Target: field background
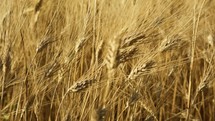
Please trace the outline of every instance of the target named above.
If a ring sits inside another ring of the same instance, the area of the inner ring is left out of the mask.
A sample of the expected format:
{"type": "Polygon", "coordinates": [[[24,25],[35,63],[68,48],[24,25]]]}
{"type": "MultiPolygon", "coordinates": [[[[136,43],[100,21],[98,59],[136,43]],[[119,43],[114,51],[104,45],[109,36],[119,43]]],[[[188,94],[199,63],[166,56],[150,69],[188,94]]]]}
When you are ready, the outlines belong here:
{"type": "Polygon", "coordinates": [[[0,121],[7,121],[123,121],[215,121],[215,49],[214,45],[215,29],[215,0],[1,0],[0,7],[0,121]]]}

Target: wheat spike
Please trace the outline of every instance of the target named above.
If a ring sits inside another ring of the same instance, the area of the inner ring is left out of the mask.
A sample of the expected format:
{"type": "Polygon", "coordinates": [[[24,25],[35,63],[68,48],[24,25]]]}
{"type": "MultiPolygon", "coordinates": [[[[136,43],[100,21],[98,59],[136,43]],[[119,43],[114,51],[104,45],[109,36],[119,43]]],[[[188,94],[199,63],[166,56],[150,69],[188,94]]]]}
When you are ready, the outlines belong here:
{"type": "Polygon", "coordinates": [[[0,71],[3,65],[1,58],[0,59],[0,71]]]}
{"type": "Polygon", "coordinates": [[[76,53],[79,52],[86,42],[88,38],[83,37],[83,38],[78,39],[75,46],[75,51],[76,53]]]}
{"type": "Polygon", "coordinates": [[[132,58],[135,53],[136,51],[137,53],[137,49],[135,46],[131,46],[126,48],[120,49],[120,51],[117,57],[117,60],[119,60],[119,63],[123,63],[131,59],[132,59],[132,58]]]}
{"type": "Polygon", "coordinates": [[[154,61],[149,61],[144,64],[142,64],[134,68],[129,75],[128,78],[130,80],[136,79],[138,76],[145,72],[148,72],[152,67],[155,63],[154,61]]]}
{"type": "Polygon", "coordinates": [[[10,42],[6,42],[6,44],[4,50],[2,62],[3,66],[2,68],[3,76],[2,84],[2,88],[1,92],[2,90],[1,101],[3,101],[3,100],[4,95],[3,97],[4,92],[3,94],[4,90],[5,82],[7,78],[7,76],[9,73],[9,72],[11,61],[10,53],[11,49],[11,43],[10,42]]]}
{"type": "Polygon", "coordinates": [[[194,104],[196,99],[198,95],[204,88],[208,87],[208,84],[211,83],[209,82],[213,80],[214,76],[210,76],[215,74],[212,72],[211,66],[208,70],[208,72],[206,73],[198,86],[194,96],[191,102],[192,106],[194,104]]]}
{"type": "Polygon", "coordinates": [[[40,52],[49,44],[53,42],[54,42],[53,38],[49,36],[47,36],[43,38],[38,45],[36,49],[36,52],[40,52]]]}
{"type": "Polygon", "coordinates": [[[43,0],[39,0],[36,4],[35,7],[34,12],[35,10],[35,13],[39,11],[40,11],[40,10],[42,6],[43,0]]]}
{"type": "Polygon", "coordinates": [[[56,62],[54,62],[47,70],[45,75],[48,77],[50,77],[53,73],[59,66],[60,65],[56,62]]]}
{"type": "Polygon", "coordinates": [[[141,40],[146,38],[146,36],[144,34],[140,33],[141,34],[137,34],[130,36],[129,36],[124,39],[124,44],[122,46],[123,48],[128,47],[130,46],[138,43],[142,41],[141,40]]]}
{"type": "Polygon", "coordinates": [[[97,108],[99,109],[94,109],[91,114],[90,121],[104,121],[106,112],[107,110],[104,108],[97,108]]]}
{"type": "Polygon", "coordinates": [[[136,92],[133,92],[131,96],[128,101],[127,100],[126,107],[128,107],[134,105],[138,100],[140,98],[140,94],[139,96],[138,91],[134,91],[136,92]]]}
{"type": "Polygon", "coordinates": [[[118,44],[117,40],[113,40],[115,41],[109,41],[108,44],[108,51],[106,55],[107,55],[105,59],[107,68],[109,69],[107,70],[112,70],[114,68],[118,65],[118,60],[116,60],[118,54],[119,42],[118,44]]]}
{"type": "Polygon", "coordinates": [[[89,87],[91,85],[97,80],[93,79],[88,79],[90,80],[86,80],[75,82],[69,89],[69,91],[76,92],[78,92],[89,87]]]}
{"type": "Polygon", "coordinates": [[[173,46],[177,45],[180,40],[179,38],[173,38],[173,39],[166,37],[162,42],[160,46],[161,53],[162,52],[172,49],[170,48],[173,48],[173,46]]]}
{"type": "Polygon", "coordinates": [[[207,38],[208,41],[207,41],[213,48],[214,44],[214,36],[213,38],[212,34],[209,34],[207,38]]]}

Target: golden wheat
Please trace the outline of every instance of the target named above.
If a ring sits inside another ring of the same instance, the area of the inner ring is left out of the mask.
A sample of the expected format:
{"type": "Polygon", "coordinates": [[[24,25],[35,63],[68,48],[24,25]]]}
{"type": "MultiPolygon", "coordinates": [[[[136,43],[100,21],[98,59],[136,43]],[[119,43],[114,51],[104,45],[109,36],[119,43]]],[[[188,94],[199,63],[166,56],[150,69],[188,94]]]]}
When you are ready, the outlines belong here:
{"type": "Polygon", "coordinates": [[[0,120],[5,121],[89,121],[167,121],[182,120],[215,121],[215,81],[215,51],[214,47],[215,19],[215,0],[192,1],[184,0],[167,1],[157,0],[96,0],[92,1],[82,0],[33,0],[29,1],[23,0],[2,0],[0,6],[0,99],[0,120]]]}

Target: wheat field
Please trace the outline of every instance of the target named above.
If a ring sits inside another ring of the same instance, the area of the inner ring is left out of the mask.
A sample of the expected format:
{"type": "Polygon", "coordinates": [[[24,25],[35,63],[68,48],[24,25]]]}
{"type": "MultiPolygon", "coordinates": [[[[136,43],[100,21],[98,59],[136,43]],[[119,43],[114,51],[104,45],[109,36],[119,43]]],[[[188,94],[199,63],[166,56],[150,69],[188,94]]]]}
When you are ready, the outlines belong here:
{"type": "Polygon", "coordinates": [[[215,121],[215,39],[215,0],[97,0],[1,0],[0,9],[0,121],[215,121]]]}

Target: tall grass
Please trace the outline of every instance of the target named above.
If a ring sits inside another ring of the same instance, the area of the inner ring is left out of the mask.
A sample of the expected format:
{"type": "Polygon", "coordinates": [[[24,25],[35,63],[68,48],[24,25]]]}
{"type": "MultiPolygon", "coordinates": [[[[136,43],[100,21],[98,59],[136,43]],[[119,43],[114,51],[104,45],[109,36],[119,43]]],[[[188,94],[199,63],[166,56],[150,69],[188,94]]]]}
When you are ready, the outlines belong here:
{"type": "Polygon", "coordinates": [[[191,1],[185,0],[107,0],[28,0],[2,0],[0,6],[0,116],[0,120],[5,121],[103,121],[170,121],[184,120],[191,121],[215,121],[215,60],[214,56],[215,52],[214,42],[215,32],[215,0],[195,0],[191,1]]]}

